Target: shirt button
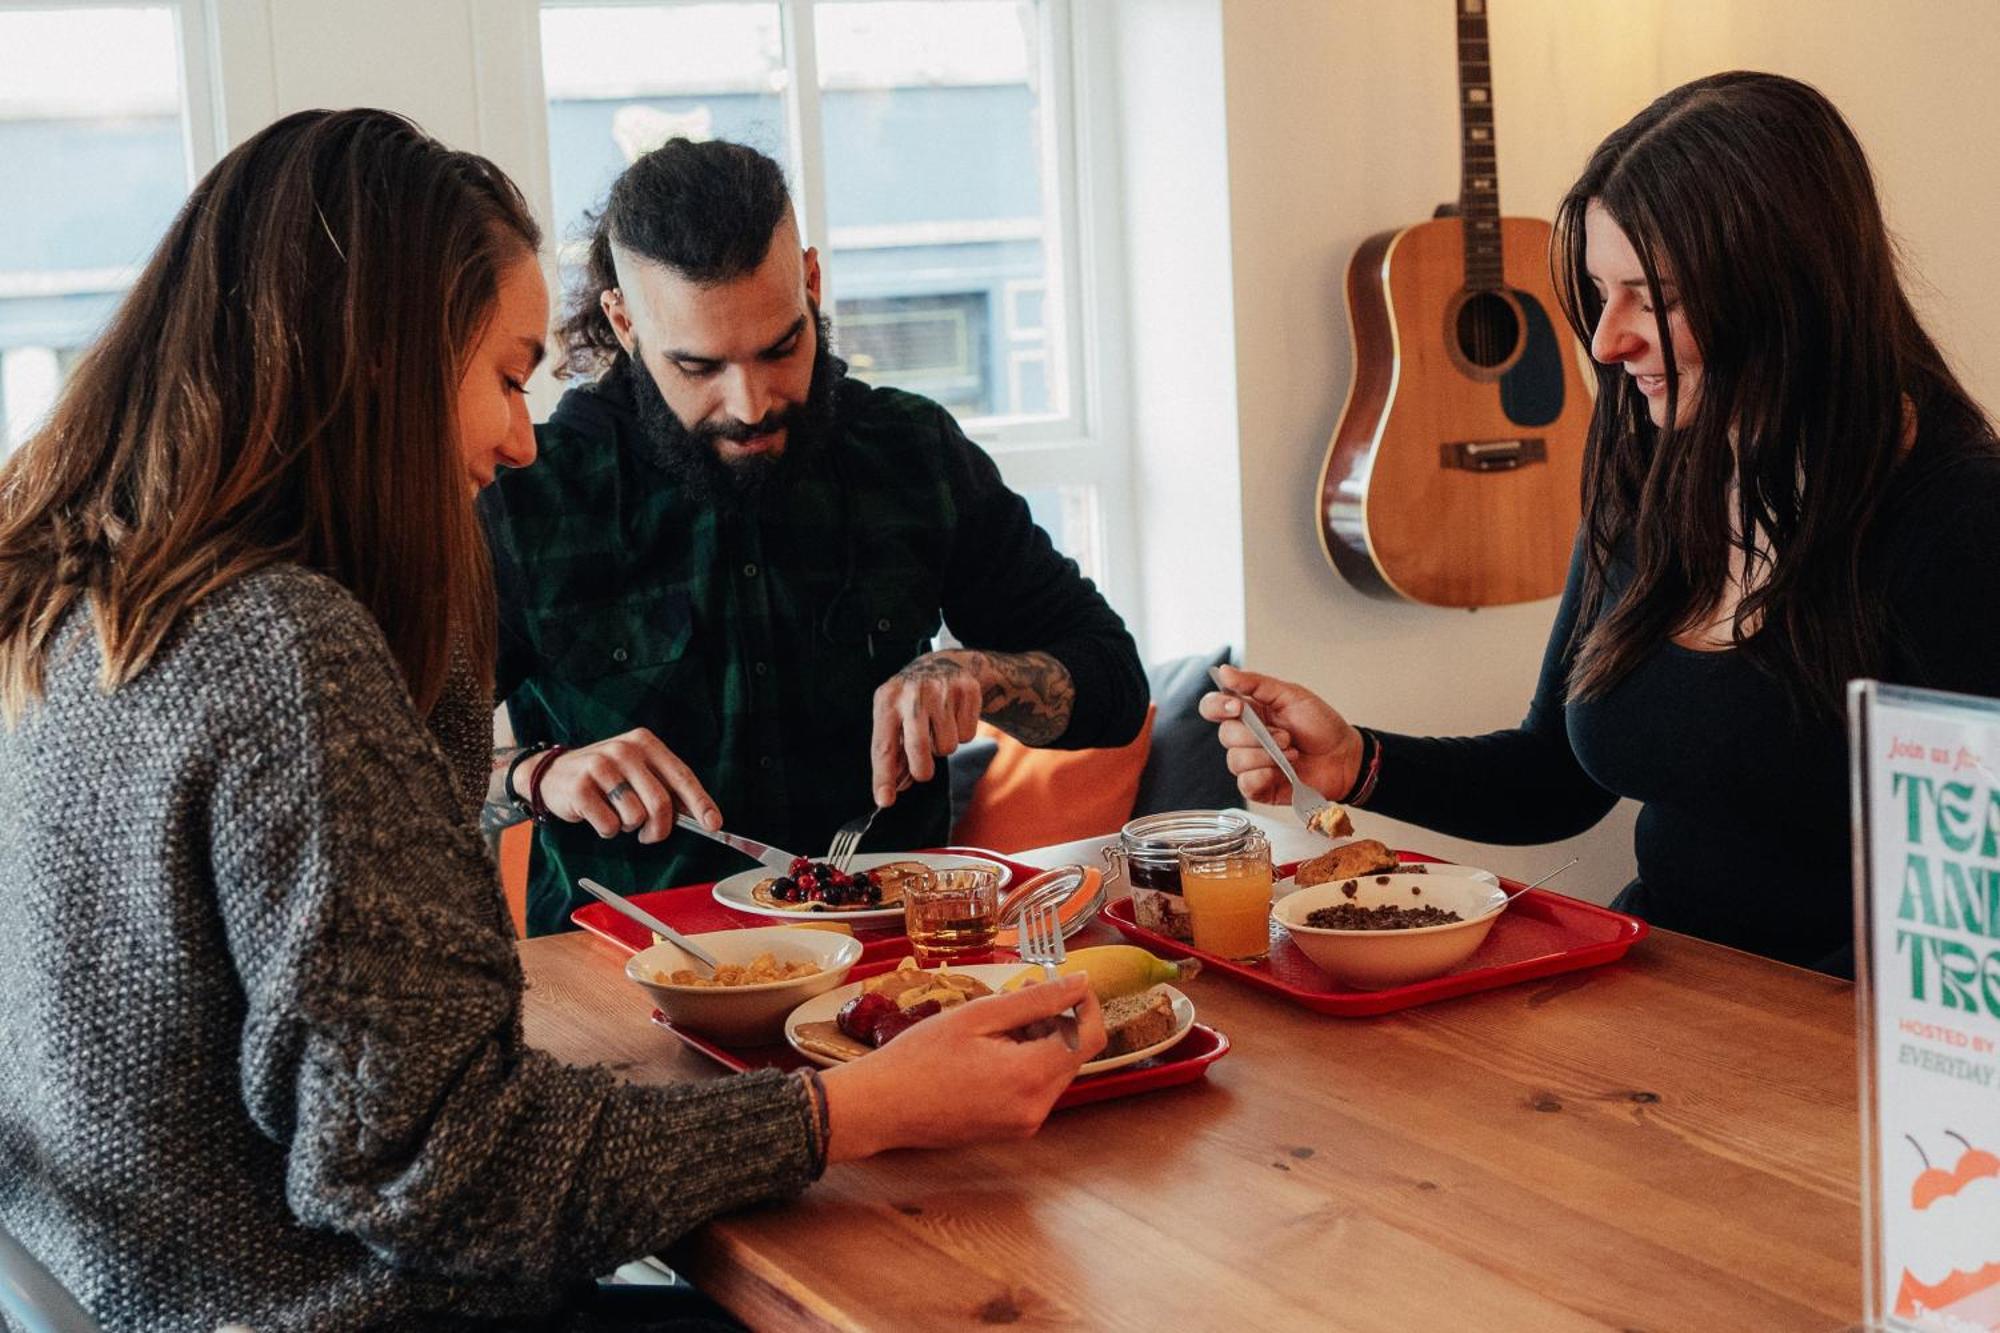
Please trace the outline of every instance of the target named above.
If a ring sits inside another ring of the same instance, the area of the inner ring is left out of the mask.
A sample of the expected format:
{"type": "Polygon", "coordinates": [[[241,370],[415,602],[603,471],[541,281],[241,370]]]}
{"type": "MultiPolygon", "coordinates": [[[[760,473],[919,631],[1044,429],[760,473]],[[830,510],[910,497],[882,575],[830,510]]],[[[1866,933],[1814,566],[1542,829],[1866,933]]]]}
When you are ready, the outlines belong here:
{"type": "Polygon", "coordinates": [[[613,650],[612,657],[614,661],[622,663],[628,659],[628,654],[627,650],[621,647],[613,650]]]}
{"type": "Polygon", "coordinates": [[[760,677],[766,675],[769,667],[765,661],[756,661],[753,668],[755,674],[760,677]]]}
{"type": "Polygon", "coordinates": [[[889,631],[891,627],[890,619],[884,618],[878,620],[876,627],[878,631],[883,632],[889,631]]]}
{"type": "Polygon", "coordinates": [[[755,578],[758,573],[758,566],[754,563],[746,563],[743,567],[742,571],[744,578],[755,578]]]}
{"type": "Polygon", "coordinates": [[[759,763],[760,768],[767,771],[773,768],[774,764],[773,758],[767,755],[760,758],[759,763]]]}

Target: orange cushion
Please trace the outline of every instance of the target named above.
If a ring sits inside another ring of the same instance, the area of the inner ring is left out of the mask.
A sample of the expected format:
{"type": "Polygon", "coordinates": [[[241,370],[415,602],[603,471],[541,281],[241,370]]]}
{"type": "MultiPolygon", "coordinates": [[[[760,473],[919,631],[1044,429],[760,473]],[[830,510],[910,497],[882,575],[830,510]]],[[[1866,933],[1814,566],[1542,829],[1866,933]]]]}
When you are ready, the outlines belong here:
{"type": "Polygon", "coordinates": [[[954,843],[1007,853],[1115,832],[1130,818],[1142,771],[1150,749],[1155,710],[1151,705],[1136,739],[1121,747],[1078,750],[1034,749],[982,722],[980,732],[996,739],[999,746],[990,765],[975,787],[969,807],[960,813],[952,835],[954,843]]]}
{"type": "Polygon", "coordinates": [[[503,891],[518,937],[526,938],[526,900],[535,828],[533,822],[523,821],[504,828],[500,834],[498,858],[503,891]]]}

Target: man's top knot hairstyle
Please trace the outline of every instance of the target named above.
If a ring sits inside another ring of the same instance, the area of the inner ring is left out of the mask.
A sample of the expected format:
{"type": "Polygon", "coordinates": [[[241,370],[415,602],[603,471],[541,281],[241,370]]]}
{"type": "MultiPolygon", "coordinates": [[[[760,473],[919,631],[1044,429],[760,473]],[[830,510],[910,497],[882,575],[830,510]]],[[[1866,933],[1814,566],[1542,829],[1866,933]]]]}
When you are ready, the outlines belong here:
{"type": "Polygon", "coordinates": [[[791,198],[779,165],[764,153],[740,144],[675,138],[637,159],[613,184],[603,208],[586,219],[590,235],[585,277],[570,294],[559,333],[563,353],[556,372],[563,377],[600,372],[624,353],[601,307],[601,293],[618,286],[610,248],[614,244],[703,285],[741,278],[763,262],[775,231],[791,209],[791,198]]]}

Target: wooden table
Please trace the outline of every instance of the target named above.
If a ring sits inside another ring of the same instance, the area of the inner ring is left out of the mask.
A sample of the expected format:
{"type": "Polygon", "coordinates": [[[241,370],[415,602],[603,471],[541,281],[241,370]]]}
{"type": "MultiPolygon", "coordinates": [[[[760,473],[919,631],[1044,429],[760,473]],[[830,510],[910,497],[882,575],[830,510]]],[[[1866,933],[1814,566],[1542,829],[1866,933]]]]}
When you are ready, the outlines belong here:
{"type": "MultiPolygon", "coordinates": [[[[836,1167],[800,1200],[714,1221],[668,1259],[753,1327],[962,1328],[999,1324],[1130,1329],[1768,1330],[1841,1328],[1857,1318],[1860,1302],[1855,1037],[1850,985],[1659,931],[1621,963],[1369,1020],[1326,1018],[1215,975],[1188,984],[1200,1018],[1230,1035],[1235,1048],[1198,1084],[1060,1112],[1029,1143],[945,1152],[903,1152],[836,1167]]],[[[573,1062],[600,1061],[643,1083],[714,1077],[718,1069],[649,1024],[647,998],[621,977],[622,955],[590,937],[568,934],[524,943],[529,1040],[573,1062]]]]}

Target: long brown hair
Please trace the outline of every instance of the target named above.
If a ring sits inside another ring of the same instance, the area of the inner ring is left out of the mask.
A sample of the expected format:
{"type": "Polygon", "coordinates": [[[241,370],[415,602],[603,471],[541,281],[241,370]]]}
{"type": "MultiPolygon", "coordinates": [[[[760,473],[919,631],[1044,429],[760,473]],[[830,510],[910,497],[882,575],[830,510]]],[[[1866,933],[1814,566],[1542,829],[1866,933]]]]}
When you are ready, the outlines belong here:
{"type": "Polygon", "coordinates": [[[40,691],[51,639],[80,598],[93,608],[107,691],[139,675],[190,608],[219,587],[272,562],[293,561],[336,578],[374,614],[421,710],[436,702],[456,646],[490,676],[494,607],[487,557],[456,443],[455,405],[460,372],[493,308],[506,265],[539,247],[539,232],[517,188],[485,158],[447,149],[401,116],[374,110],[297,112],[264,129],[223,158],[197,185],[103,334],[84,356],[48,421],[0,471],[0,708],[11,722],[40,691]]]}
{"type": "Polygon", "coordinates": [[[1669,402],[1680,394],[1660,274],[1667,273],[1703,361],[1693,411],[1656,429],[1629,374],[1600,364],[1584,481],[1585,573],[1582,626],[1570,678],[1572,698],[1601,696],[1672,635],[1692,627],[1725,593],[1732,544],[1742,550],[1751,589],[1735,610],[1733,645],[1785,687],[1799,713],[1838,716],[1846,680],[1881,670],[1889,610],[1866,585],[1864,552],[1913,410],[1921,420],[1960,422],[1984,434],[1983,417],[1925,331],[1904,291],[1864,150],[1836,109],[1812,86],[1773,74],[1734,72],[1707,77],[1669,91],[1601,143],[1558,210],[1554,267],[1570,325],[1587,343],[1603,309],[1585,268],[1584,216],[1592,203],[1602,206],[1631,240],[1645,275],[1666,361],[1669,402]],[[1600,619],[1607,569],[1622,542],[1635,568],[1629,587],[1600,619]],[[1733,475],[1740,485],[1733,510],[1727,500],[1733,475]]]}

